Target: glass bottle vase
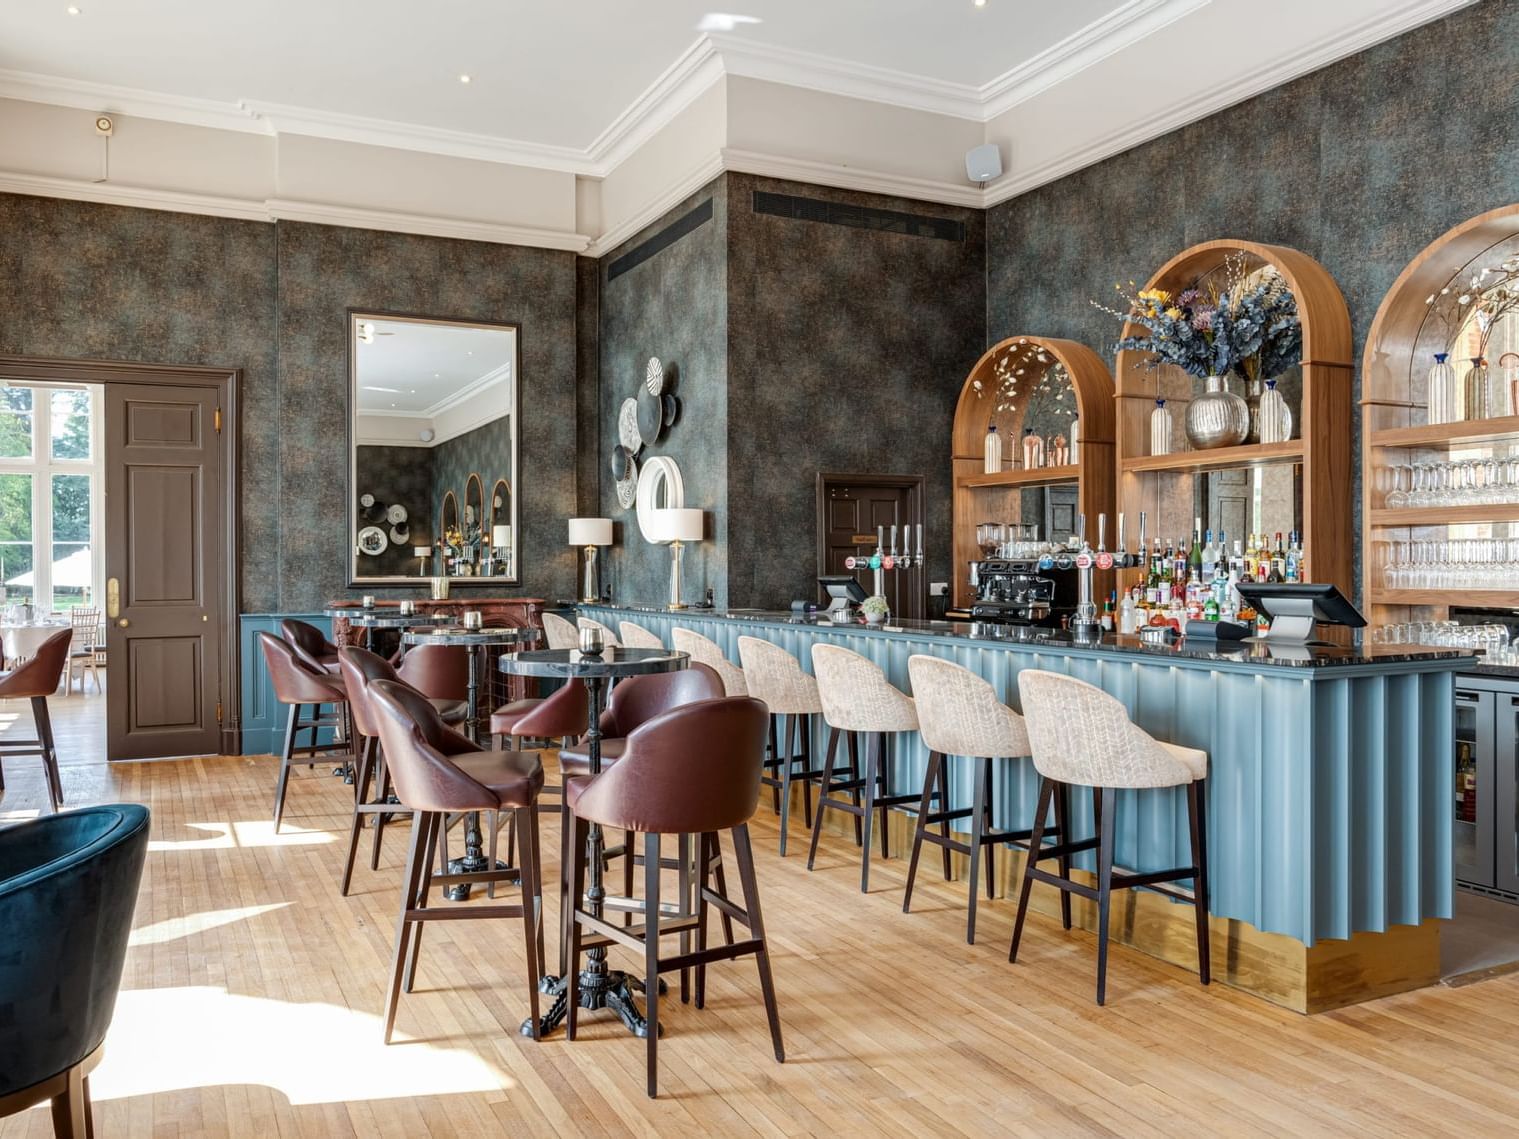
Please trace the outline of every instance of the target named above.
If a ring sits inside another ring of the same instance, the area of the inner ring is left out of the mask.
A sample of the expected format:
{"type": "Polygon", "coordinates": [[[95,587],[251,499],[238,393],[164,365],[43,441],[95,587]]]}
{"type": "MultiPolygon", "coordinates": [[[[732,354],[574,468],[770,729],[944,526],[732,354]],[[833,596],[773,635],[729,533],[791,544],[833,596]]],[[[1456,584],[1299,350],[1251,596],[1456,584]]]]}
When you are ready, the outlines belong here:
{"type": "Polygon", "coordinates": [[[1233,446],[1243,443],[1249,432],[1249,412],[1245,400],[1226,389],[1221,376],[1211,375],[1206,378],[1206,391],[1189,401],[1185,416],[1185,429],[1188,440],[1195,449],[1201,450],[1233,446]]]}
{"type": "Polygon", "coordinates": [[[1514,414],[1515,410],[1512,402],[1510,369],[1502,366],[1495,369],[1491,367],[1484,361],[1482,366],[1485,377],[1485,416],[1489,418],[1506,417],[1514,414]]]}
{"type": "Polygon", "coordinates": [[[1456,411],[1457,378],[1454,366],[1449,362],[1447,353],[1437,353],[1428,374],[1426,394],[1428,424],[1437,424],[1451,422],[1458,418],[1456,411]]]}
{"type": "Polygon", "coordinates": [[[1155,407],[1150,416],[1150,455],[1163,455],[1171,453],[1172,419],[1170,411],[1166,408],[1164,399],[1157,398],[1155,407]]]}
{"type": "Polygon", "coordinates": [[[1262,397],[1262,388],[1260,380],[1256,378],[1248,378],[1246,382],[1246,393],[1244,397],[1249,415],[1249,425],[1245,442],[1251,444],[1263,441],[1261,432],[1260,419],[1260,404],[1262,397]]]}
{"type": "Polygon", "coordinates": [[[1261,397],[1258,410],[1259,424],[1259,443],[1277,443],[1289,441],[1292,436],[1292,414],[1274,379],[1266,381],[1266,390],[1261,397]]]}
{"type": "Polygon", "coordinates": [[[1002,472],[1002,440],[994,423],[988,429],[984,444],[984,473],[992,474],[1002,472]]]}
{"type": "Polygon", "coordinates": [[[1458,418],[1462,420],[1477,420],[1485,417],[1486,411],[1487,368],[1482,358],[1473,358],[1469,367],[1462,378],[1459,394],[1460,414],[1458,418]]]}

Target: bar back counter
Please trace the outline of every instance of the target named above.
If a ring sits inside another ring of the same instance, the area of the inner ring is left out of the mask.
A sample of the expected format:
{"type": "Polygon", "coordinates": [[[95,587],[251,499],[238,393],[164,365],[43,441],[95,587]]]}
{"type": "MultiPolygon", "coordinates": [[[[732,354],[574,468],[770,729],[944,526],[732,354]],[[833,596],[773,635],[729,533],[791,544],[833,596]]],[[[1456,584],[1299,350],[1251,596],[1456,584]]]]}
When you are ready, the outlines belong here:
{"type": "MultiPolygon", "coordinates": [[[[1033,667],[1068,674],[1100,687],[1124,702],[1136,723],[1161,739],[1208,751],[1207,802],[1215,977],[1287,1007],[1309,1014],[1433,983],[1439,979],[1438,921],[1453,916],[1453,864],[1450,789],[1453,783],[1452,709],[1455,671],[1471,662],[1467,652],[1406,646],[1269,650],[1264,646],[1194,643],[1168,648],[1110,634],[1093,646],[1047,630],[939,622],[906,622],[892,626],[836,625],[820,616],[773,612],[645,609],[597,605],[581,612],[610,626],[634,620],[668,643],[673,627],[688,627],[714,640],[735,663],[741,634],[763,638],[792,653],[811,674],[810,647],[819,642],[843,645],[880,665],[894,684],[909,693],[907,658],[920,652],[953,661],[986,678],[1012,707],[1021,709],[1017,674],[1033,667]]],[[[1120,797],[1116,863],[1139,872],[1186,863],[1186,797],[1178,790],[1120,797]]],[[[1115,938],[1189,969],[1196,965],[1192,909],[1146,891],[1131,891],[1114,914],[1115,938]]],[[[1030,826],[1038,787],[1032,763],[1017,759],[996,772],[994,823],[1011,829],[1030,826]]],[[[914,732],[895,746],[894,790],[920,788],[928,756],[914,732]]],[[[952,766],[951,806],[970,806],[969,768],[952,766]]],[[[1092,834],[1091,796],[1073,796],[1073,832],[1092,834]]],[[[1035,894],[1038,907],[1054,913],[1056,896],[1042,887],[1035,894]]],[[[1094,907],[1077,903],[1080,924],[1094,928],[1094,907]]],[[[1021,873],[1021,858],[1001,860],[1012,876],[1021,873]]],[[[813,753],[820,756],[827,732],[820,723],[813,753]]],[[[912,920],[883,910],[882,920],[912,920]]],[[[1089,853],[1078,868],[1094,870],[1089,853]]],[[[893,832],[906,835],[905,815],[893,832]]]]}

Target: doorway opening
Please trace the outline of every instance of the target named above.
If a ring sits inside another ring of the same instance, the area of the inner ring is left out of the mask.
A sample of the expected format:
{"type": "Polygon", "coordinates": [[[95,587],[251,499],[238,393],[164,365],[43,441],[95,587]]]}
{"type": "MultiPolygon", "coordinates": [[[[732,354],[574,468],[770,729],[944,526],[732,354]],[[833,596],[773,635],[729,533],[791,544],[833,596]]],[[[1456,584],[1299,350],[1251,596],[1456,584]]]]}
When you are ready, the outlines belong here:
{"type": "MultiPolygon", "coordinates": [[[[894,568],[882,574],[883,591],[894,618],[922,620],[926,610],[926,571],[920,551],[923,518],[924,480],[923,475],[841,474],[820,473],[817,477],[817,563],[819,576],[853,574],[868,594],[874,592],[873,572],[867,562],[877,552],[878,534],[883,554],[911,556],[912,564],[906,569],[894,568]],[[845,562],[853,556],[857,565],[851,569],[845,562]],[[892,548],[892,528],[896,527],[896,546],[892,548]]],[[[819,603],[827,602],[819,590],[819,603]]]]}

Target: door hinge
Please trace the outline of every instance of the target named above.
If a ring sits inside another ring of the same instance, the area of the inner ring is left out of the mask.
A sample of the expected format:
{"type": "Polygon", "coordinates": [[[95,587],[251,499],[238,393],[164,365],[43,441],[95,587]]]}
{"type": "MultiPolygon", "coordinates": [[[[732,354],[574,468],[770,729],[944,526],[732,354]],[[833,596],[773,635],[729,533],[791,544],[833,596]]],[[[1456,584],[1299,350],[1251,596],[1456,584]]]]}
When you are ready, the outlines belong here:
{"type": "Polygon", "coordinates": [[[216,705],[215,714],[217,723],[222,723],[223,719],[223,705],[219,701],[216,705]]]}
{"type": "Polygon", "coordinates": [[[216,433],[220,434],[222,430],[222,412],[219,406],[214,410],[214,426],[216,433]]]}

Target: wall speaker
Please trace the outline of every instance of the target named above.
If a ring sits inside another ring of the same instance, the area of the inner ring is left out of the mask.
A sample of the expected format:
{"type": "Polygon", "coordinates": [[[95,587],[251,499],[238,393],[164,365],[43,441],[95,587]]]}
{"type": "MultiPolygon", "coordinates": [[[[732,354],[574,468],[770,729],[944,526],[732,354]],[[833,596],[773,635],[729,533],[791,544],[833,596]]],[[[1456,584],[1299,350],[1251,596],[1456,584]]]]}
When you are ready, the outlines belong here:
{"type": "Polygon", "coordinates": [[[994,142],[971,148],[966,154],[966,172],[970,181],[983,184],[1000,177],[1003,171],[999,147],[994,142]]]}

